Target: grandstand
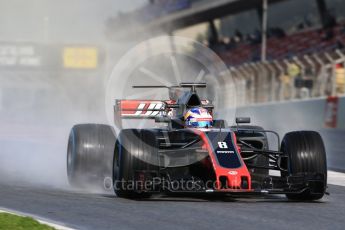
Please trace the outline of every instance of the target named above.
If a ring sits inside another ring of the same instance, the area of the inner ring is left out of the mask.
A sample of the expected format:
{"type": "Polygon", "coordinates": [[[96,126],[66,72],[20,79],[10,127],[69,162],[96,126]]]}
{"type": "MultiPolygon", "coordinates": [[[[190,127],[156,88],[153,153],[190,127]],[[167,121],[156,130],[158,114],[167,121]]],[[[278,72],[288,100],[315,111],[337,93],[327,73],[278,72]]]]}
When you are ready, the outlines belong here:
{"type": "MultiPolygon", "coordinates": [[[[299,32],[286,36],[280,38],[274,37],[268,39],[267,50],[267,60],[273,60],[287,58],[297,55],[301,55],[319,52],[325,52],[339,48],[340,49],[344,47],[345,41],[345,24],[343,24],[332,28],[332,37],[327,38],[326,31],[318,29],[308,30],[299,32]]],[[[224,60],[227,63],[231,66],[236,66],[245,62],[252,61],[256,61],[260,60],[260,44],[240,43],[234,47],[218,53],[224,60]]]]}
{"type": "Polygon", "coordinates": [[[164,1],[152,1],[145,7],[120,18],[114,18],[108,26],[111,31],[112,24],[118,24],[120,19],[122,24],[131,23],[132,31],[126,27],[126,31],[115,31],[111,39],[136,38],[142,39],[152,36],[163,34],[173,34],[192,36],[207,45],[217,53],[230,68],[239,85],[241,96],[240,104],[245,105],[257,103],[305,98],[341,95],[345,93],[345,76],[344,72],[345,58],[343,50],[345,43],[345,19],[343,15],[345,8],[345,2],[340,0],[311,0],[307,1],[289,0],[268,0],[268,12],[267,33],[263,33],[263,9],[262,0],[242,0],[188,1],[184,0],[178,1],[162,0],[164,1]],[[262,40],[267,37],[266,59],[262,62],[262,40]],[[195,25],[202,25],[199,30],[195,31],[195,25]],[[130,22],[124,18],[131,18],[130,22]],[[161,12],[158,15],[152,12],[161,12]],[[137,19],[133,23],[133,18],[137,19]]]}

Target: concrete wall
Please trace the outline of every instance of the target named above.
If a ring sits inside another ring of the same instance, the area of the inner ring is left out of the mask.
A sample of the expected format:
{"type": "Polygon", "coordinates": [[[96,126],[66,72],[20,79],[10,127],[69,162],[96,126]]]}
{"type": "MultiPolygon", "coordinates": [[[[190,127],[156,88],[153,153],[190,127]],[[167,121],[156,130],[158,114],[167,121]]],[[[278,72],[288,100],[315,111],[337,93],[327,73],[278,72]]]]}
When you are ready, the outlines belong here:
{"type": "Polygon", "coordinates": [[[327,152],[328,165],[330,169],[345,171],[345,97],[338,98],[337,124],[336,128],[325,128],[326,107],[327,99],[325,98],[306,100],[293,101],[280,103],[261,104],[238,108],[236,112],[237,116],[250,116],[252,119],[252,124],[260,125],[267,129],[278,131],[282,138],[285,133],[294,130],[314,130],[320,132],[324,140],[327,152]]]}

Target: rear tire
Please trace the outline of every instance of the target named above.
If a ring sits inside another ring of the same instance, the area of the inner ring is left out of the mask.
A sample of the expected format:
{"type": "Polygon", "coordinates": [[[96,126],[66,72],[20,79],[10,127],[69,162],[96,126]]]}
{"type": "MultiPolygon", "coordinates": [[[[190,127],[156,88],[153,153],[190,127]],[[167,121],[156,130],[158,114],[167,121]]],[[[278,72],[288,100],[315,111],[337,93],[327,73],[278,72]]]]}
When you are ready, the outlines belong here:
{"type": "Polygon", "coordinates": [[[95,186],[104,188],[104,182],[106,177],[111,178],[112,173],[112,159],[114,150],[115,140],[116,139],[114,130],[111,126],[99,124],[80,124],[74,126],[71,130],[68,141],[67,156],[67,173],[69,184],[76,187],[83,187],[95,186]]]}
{"type": "Polygon", "coordinates": [[[305,192],[298,194],[288,194],[286,195],[288,199],[295,200],[308,201],[321,199],[324,195],[326,189],[327,183],[327,169],[326,154],[325,149],[322,138],[319,133],[312,131],[299,131],[295,132],[291,132],[286,134],[282,140],[281,151],[289,155],[288,170],[288,174],[292,175],[300,173],[319,173],[324,175],[324,182],[317,190],[323,192],[319,194],[312,194],[310,190],[306,190],[305,192]]]}
{"type": "Polygon", "coordinates": [[[149,198],[152,191],[148,191],[145,189],[138,188],[138,180],[141,184],[145,181],[139,181],[138,173],[140,173],[146,177],[154,177],[158,171],[158,151],[156,138],[154,132],[146,130],[125,129],[127,130],[122,130],[116,143],[113,164],[113,173],[114,191],[118,197],[136,199],[149,198]]]}

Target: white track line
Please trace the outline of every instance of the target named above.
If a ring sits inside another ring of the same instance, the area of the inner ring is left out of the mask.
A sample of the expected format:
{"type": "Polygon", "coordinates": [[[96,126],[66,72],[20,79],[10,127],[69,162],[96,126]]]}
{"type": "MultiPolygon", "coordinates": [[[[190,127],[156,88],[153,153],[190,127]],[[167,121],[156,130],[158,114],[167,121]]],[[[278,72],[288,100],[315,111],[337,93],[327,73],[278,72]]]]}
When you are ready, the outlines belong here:
{"type": "Polygon", "coordinates": [[[43,224],[50,226],[58,230],[76,230],[74,229],[63,225],[63,224],[50,220],[49,219],[40,217],[35,215],[29,214],[22,212],[11,210],[6,208],[0,207],[0,213],[7,213],[23,217],[30,217],[34,219],[40,223],[43,224]]]}
{"type": "Polygon", "coordinates": [[[332,171],[328,171],[328,184],[343,186],[345,186],[345,173],[336,172],[332,171]]]}

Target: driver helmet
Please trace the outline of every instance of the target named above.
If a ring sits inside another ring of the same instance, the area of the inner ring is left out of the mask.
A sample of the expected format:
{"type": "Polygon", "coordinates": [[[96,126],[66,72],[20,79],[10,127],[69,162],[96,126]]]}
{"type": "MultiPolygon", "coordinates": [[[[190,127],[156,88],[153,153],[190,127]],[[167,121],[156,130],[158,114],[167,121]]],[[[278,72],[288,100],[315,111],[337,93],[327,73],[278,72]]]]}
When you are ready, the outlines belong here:
{"type": "Polygon", "coordinates": [[[208,111],[208,110],[201,107],[194,107],[196,108],[192,108],[187,111],[184,116],[185,123],[187,127],[200,128],[205,128],[212,127],[213,122],[213,118],[209,112],[208,111]]]}

